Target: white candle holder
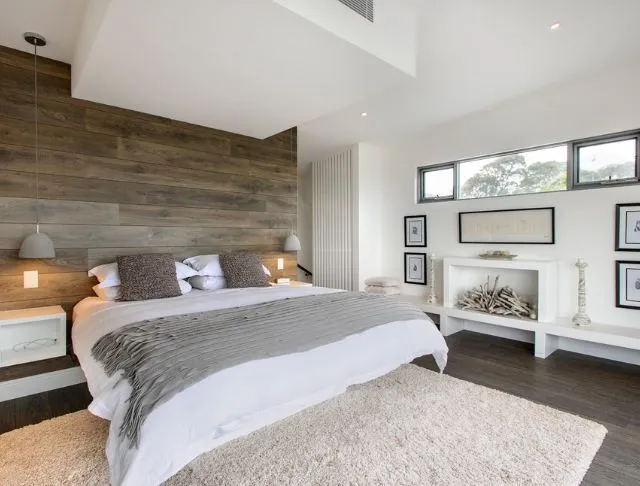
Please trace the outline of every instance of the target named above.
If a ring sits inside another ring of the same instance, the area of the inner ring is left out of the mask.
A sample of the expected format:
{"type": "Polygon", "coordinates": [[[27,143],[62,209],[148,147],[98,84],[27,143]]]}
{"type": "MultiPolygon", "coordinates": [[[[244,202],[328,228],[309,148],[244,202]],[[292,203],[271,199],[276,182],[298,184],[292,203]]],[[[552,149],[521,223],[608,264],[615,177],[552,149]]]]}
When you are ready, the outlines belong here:
{"type": "Polygon", "coordinates": [[[575,264],[579,271],[578,286],[578,312],[573,316],[572,321],[576,326],[583,327],[589,326],[591,324],[591,320],[586,311],[586,289],[585,268],[588,266],[585,260],[578,258],[575,264]]]}
{"type": "Polygon", "coordinates": [[[427,254],[429,277],[429,293],[426,302],[430,304],[437,304],[437,297],[435,291],[435,278],[434,263],[435,253],[429,253],[427,254]]]}

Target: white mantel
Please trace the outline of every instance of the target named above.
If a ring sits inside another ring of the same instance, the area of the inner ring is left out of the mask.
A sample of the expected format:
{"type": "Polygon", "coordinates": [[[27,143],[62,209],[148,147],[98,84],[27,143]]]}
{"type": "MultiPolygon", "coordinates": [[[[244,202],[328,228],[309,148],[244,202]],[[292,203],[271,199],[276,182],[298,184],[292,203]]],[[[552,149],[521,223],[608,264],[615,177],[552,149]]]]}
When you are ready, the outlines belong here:
{"type": "Polygon", "coordinates": [[[444,298],[442,304],[446,307],[455,308],[459,294],[487,280],[487,275],[493,278],[497,275],[502,276],[498,286],[509,285],[519,293],[530,297],[536,305],[539,322],[551,322],[557,319],[558,305],[558,263],[550,260],[528,260],[522,259],[502,260],[460,257],[444,257],[443,264],[444,298]]]}

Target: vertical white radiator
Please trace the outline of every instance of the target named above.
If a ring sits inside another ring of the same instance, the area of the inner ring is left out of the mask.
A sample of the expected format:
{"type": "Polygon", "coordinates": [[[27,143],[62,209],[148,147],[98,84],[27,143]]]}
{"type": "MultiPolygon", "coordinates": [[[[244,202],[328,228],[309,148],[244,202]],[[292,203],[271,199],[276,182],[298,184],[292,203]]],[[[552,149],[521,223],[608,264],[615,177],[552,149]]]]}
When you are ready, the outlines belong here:
{"type": "Polygon", "coordinates": [[[353,252],[354,244],[354,230],[357,226],[354,213],[353,169],[352,150],[348,149],[324,160],[313,162],[313,285],[348,290],[355,290],[357,278],[354,278],[353,252]]]}

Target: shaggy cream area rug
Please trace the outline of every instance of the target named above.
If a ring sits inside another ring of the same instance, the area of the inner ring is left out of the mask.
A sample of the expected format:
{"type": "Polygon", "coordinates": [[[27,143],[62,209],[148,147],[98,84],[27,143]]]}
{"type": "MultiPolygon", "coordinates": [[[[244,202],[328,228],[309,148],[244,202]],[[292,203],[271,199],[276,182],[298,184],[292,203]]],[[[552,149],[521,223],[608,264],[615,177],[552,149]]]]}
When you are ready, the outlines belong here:
{"type": "MultiPolygon", "coordinates": [[[[196,459],[165,484],[174,485],[453,485],[579,485],[603,440],[607,430],[597,423],[491,389],[432,372],[412,365],[407,365],[377,380],[351,388],[347,393],[225,445],[196,459]]],[[[107,422],[82,411],[3,434],[0,438],[0,476],[3,485],[105,485],[109,484],[104,449],[107,431],[107,422]]]]}

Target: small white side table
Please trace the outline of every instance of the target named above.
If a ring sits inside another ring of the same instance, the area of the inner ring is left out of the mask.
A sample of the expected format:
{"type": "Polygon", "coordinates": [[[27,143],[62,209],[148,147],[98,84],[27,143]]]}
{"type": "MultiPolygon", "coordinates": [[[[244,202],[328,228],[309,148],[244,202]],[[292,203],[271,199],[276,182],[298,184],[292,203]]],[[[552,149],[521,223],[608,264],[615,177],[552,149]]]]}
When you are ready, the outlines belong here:
{"type": "Polygon", "coordinates": [[[66,314],[61,306],[51,306],[30,309],[6,311],[0,312],[0,367],[3,367],[66,355],[66,314]]]}

